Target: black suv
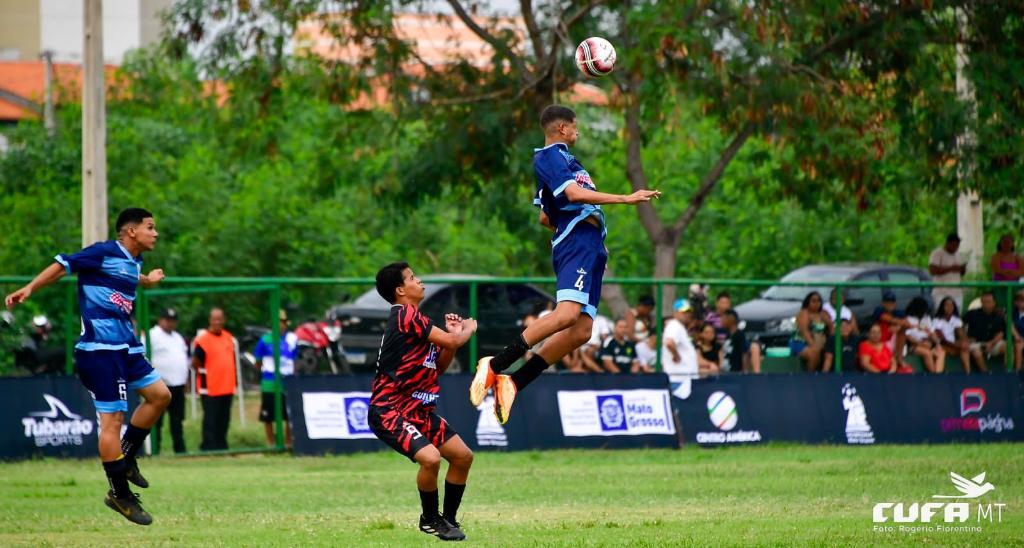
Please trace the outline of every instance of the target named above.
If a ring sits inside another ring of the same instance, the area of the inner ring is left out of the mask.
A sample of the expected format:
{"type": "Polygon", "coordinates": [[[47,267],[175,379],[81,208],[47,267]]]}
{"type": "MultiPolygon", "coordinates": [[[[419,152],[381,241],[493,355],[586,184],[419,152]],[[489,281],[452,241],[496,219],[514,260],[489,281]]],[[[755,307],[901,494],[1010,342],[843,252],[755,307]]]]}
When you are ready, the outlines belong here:
{"type": "MultiPolygon", "coordinates": [[[[822,285],[806,287],[786,286],[772,286],[761,294],[759,298],[745,302],[735,307],[749,337],[759,340],[766,347],[785,347],[796,329],[795,318],[806,295],[813,291],[819,292],[826,303],[833,288],[828,282],[850,281],[863,282],[919,282],[932,280],[927,273],[914,267],[876,263],[849,263],[806,266],[788,273],[780,280],[787,282],[814,282],[822,285]]],[[[862,333],[866,331],[874,311],[881,303],[883,287],[857,287],[846,289],[844,303],[854,312],[862,333]]],[[[897,306],[902,309],[915,297],[922,296],[932,305],[930,289],[925,287],[891,288],[897,298],[897,306]]]]}
{"type": "MultiPolygon", "coordinates": [[[[462,279],[478,281],[477,319],[479,323],[477,334],[479,356],[493,355],[512,340],[522,329],[522,319],[535,305],[555,302],[551,296],[533,285],[514,283],[487,283],[488,277],[467,275],[434,275],[424,278],[425,294],[419,309],[437,325],[444,326],[444,313],[453,312],[465,317],[469,317],[469,284],[431,283],[431,279],[462,279]]],[[[390,313],[390,305],[373,289],[361,295],[351,303],[334,306],[328,311],[327,318],[342,320],[342,342],[347,359],[355,372],[373,372],[386,323],[390,313]]],[[[456,355],[457,363],[452,363],[451,371],[465,370],[469,355],[467,343],[456,355]]]]}

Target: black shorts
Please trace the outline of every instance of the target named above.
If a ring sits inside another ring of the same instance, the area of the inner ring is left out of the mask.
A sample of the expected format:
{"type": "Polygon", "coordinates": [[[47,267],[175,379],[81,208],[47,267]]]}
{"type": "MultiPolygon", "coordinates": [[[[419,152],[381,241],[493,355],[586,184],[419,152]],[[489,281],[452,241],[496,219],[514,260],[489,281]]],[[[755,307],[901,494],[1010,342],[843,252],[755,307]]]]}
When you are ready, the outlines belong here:
{"type": "MultiPolygon", "coordinates": [[[[275,422],[275,392],[261,392],[261,406],[259,416],[259,421],[267,423],[271,423],[275,422]]],[[[285,396],[282,392],[282,419],[288,421],[288,414],[285,396]]]]}
{"type": "Polygon", "coordinates": [[[379,439],[414,462],[414,455],[429,444],[439,448],[458,433],[441,417],[435,413],[433,409],[416,411],[403,414],[390,407],[374,405],[370,407],[368,421],[371,429],[379,439]]]}

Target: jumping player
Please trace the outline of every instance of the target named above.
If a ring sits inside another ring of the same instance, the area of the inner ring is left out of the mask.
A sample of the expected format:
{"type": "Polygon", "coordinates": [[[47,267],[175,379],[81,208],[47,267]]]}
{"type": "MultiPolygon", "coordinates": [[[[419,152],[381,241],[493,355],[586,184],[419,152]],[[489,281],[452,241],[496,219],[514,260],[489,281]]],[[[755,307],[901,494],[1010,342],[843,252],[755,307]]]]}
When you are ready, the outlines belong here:
{"type": "Polygon", "coordinates": [[[566,106],[552,105],[545,108],[539,121],[545,135],[545,147],[535,150],[534,167],[537,183],[537,192],[534,204],[540,208],[539,222],[554,233],[551,244],[553,265],[557,280],[557,306],[553,312],[531,323],[518,338],[493,357],[482,357],[470,387],[470,401],[478,407],[490,388],[494,387],[496,416],[500,423],[507,422],[516,393],[534,380],[549,366],[589,340],[600,297],[602,279],[607,260],[605,219],[601,206],[605,204],[635,204],[649,201],[662,195],[658,190],[640,190],[628,195],[618,195],[598,192],[589,174],[568,150],[578,139],[576,114],[566,106]],[[540,350],[512,375],[501,374],[535,344],[547,339],[540,350]]]}
{"type": "Polygon", "coordinates": [[[151,287],[163,279],[163,271],[158,268],[143,276],[141,252],[154,250],[158,235],[152,213],[140,208],[130,208],[121,212],[116,222],[117,240],[96,243],[73,254],[61,254],[27,285],[6,297],[5,303],[8,309],[26,301],[34,291],[56,282],[67,274],[77,274],[78,297],[82,320],[82,334],[75,347],[75,360],[81,382],[92,395],[100,421],[99,438],[99,454],[110,485],[104,504],[134,523],[148,526],[153,518],[142,508],[137,494],[131,492],[128,481],[144,489],[150,485],[139,471],[135,457],[145,438],[171,400],[170,391],[145,358],[143,346],[135,336],[131,316],[137,286],[151,287]],[[146,400],[134,411],[122,440],[121,432],[127,410],[127,393],[128,389],[137,391],[146,400]]]}
{"type": "Polygon", "coordinates": [[[438,375],[443,374],[453,359],[455,351],[468,341],[477,327],[475,320],[447,313],[444,329],[433,325],[430,319],[420,313],[417,307],[424,297],[424,286],[405,262],[386,265],[376,274],[376,288],[379,294],[392,305],[382,341],[373,386],[368,420],[372,430],[379,439],[420,466],[417,481],[422,508],[419,530],[446,540],[464,540],[465,536],[456,518],[473,458],[472,452],[449,424],[434,412],[439,392],[438,375]],[[440,511],[437,484],[441,457],[450,462],[446,476],[443,515],[440,511]]]}

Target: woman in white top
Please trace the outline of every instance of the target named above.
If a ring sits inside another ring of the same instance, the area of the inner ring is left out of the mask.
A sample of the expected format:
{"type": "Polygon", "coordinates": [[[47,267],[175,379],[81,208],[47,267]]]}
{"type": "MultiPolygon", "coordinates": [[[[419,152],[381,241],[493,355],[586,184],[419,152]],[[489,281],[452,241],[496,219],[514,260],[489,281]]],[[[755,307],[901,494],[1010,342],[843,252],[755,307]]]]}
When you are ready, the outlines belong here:
{"type": "Polygon", "coordinates": [[[932,328],[941,341],[940,343],[943,350],[952,355],[958,355],[961,360],[964,373],[970,373],[969,343],[964,330],[964,325],[958,314],[958,309],[954,298],[946,296],[939,304],[936,315],[932,322],[932,328]]]}
{"type": "Polygon", "coordinates": [[[915,297],[907,306],[906,312],[908,327],[905,333],[909,351],[921,357],[926,371],[933,373],[942,373],[944,369],[945,352],[942,347],[940,338],[932,329],[931,319],[928,315],[928,304],[923,297],[915,297]]]}

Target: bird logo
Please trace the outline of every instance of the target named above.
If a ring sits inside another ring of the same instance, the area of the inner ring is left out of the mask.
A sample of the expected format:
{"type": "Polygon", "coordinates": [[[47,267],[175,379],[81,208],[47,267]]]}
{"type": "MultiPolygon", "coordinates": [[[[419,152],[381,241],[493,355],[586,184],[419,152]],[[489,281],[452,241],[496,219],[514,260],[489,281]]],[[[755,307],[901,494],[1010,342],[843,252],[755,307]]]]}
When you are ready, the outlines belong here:
{"type": "Polygon", "coordinates": [[[940,498],[959,499],[968,498],[975,499],[996,488],[989,482],[985,482],[986,473],[984,472],[970,479],[965,478],[956,473],[951,471],[950,478],[955,487],[963,494],[959,495],[933,495],[933,498],[940,498]]]}

